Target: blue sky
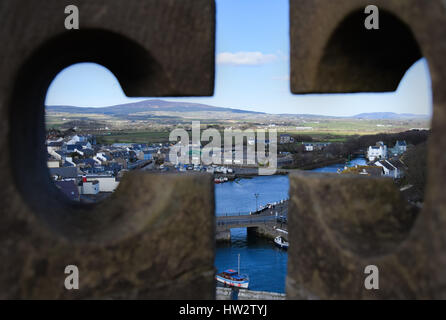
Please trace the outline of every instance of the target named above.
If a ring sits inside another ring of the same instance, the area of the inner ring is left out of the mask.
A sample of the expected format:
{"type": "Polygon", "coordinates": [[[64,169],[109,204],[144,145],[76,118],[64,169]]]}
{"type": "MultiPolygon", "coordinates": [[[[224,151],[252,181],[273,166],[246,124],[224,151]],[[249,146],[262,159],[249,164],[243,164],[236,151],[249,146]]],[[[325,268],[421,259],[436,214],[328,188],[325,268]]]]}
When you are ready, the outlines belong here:
{"type": "MultiPolygon", "coordinates": [[[[385,112],[431,114],[432,110],[430,79],[427,63],[424,59],[417,62],[409,69],[395,93],[357,94],[294,95],[289,90],[289,31],[288,0],[217,0],[216,73],[215,91],[213,97],[173,98],[161,98],[170,101],[184,101],[272,113],[306,113],[345,116],[366,112],[385,112]]],[[[50,86],[47,94],[46,105],[69,105],[85,107],[94,107],[107,106],[143,100],[147,98],[127,98],[113,74],[103,67],[88,62],[71,66],[61,71],[50,86]]]]}

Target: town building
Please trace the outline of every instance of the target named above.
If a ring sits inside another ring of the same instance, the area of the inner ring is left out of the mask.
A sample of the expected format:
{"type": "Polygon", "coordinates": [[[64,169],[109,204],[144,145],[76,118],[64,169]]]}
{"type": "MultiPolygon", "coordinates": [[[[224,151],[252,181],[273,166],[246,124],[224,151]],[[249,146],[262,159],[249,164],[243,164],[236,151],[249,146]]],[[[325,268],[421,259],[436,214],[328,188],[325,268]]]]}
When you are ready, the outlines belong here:
{"type": "Polygon", "coordinates": [[[47,161],[47,164],[48,168],[59,168],[60,166],[60,161],[56,159],[53,158],[55,157],[50,156],[47,161]]]}
{"type": "Polygon", "coordinates": [[[74,201],[80,201],[80,197],[78,188],[73,180],[68,180],[70,181],[55,181],[55,184],[58,189],[66,196],[71,200],[74,201]]]}
{"type": "Polygon", "coordinates": [[[83,195],[95,195],[99,193],[100,191],[99,185],[99,181],[95,180],[93,181],[81,181],[79,184],[78,189],[80,194],[83,195]]]}
{"type": "Polygon", "coordinates": [[[99,192],[114,192],[117,187],[118,187],[119,183],[114,176],[110,175],[85,175],[84,178],[85,176],[87,182],[97,181],[99,184],[99,192]]]}
{"type": "Polygon", "coordinates": [[[327,147],[332,143],[328,142],[303,142],[304,147],[305,151],[309,151],[309,152],[317,150],[322,150],[327,147]]]}
{"type": "Polygon", "coordinates": [[[314,145],[311,143],[303,143],[305,150],[305,151],[310,152],[314,151],[314,145]]]}
{"type": "Polygon", "coordinates": [[[375,161],[375,166],[383,167],[382,168],[385,176],[391,177],[395,179],[398,179],[404,176],[404,169],[405,167],[403,163],[399,160],[380,160],[376,162],[375,161]]]}
{"type": "Polygon", "coordinates": [[[375,146],[369,146],[367,153],[367,157],[370,162],[381,159],[386,159],[387,157],[387,147],[382,141],[378,141],[375,146]]]}
{"type": "Polygon", "coordinates": [[[407,151],[407,146],[406,141],[396,141],[396,143],[394,147],[389,149],[389,153],[393,156],[399,156],[405,152],[407,151]]]}
{"type": "Polygon", "coordinates": [[[285,144],[294,143],[294,138],[292,137],[288,134],[281,134],[280,137],[279,143],[281,144],[285,144]]]}
{"type": "Polygon", "coordinates": [[[60,167],[56,168],[49,168],[49,172],[51,177],[55,180],[59,180],[76,179],[78,178],[78,171],[77,167],[60,167]]]}

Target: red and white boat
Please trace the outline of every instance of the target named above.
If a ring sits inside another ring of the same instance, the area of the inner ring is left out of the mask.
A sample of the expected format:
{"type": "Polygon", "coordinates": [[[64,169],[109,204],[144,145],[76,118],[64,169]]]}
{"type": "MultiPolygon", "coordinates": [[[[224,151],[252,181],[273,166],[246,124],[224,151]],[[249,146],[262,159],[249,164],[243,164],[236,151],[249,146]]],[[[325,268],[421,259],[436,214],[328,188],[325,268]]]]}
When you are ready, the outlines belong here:
{"type": "Polygon", "coordinates": [[[217,177],[219,178],[214,178],[214,183],[218,184],[223,183],[228,181],[228,178],[226,177],[217,177]]]}
{"type": "Polygon", "coordinates": [[[228,269],[216,275],[216,280],[226,285],[242,288],[248,288],[249,284],[249,280],[247,276],[241,275],[236,271],[231,269],[228,269]]]}
{"type": "MultiPolygon", "coordinates": [[[[241,276],[240,271],[236,271],[232,269],[228,269],[216,275],[216,279],[217,281],[229,286],[241,288],[248,288],[249,284],[249,277],[246,275],[242,275],[241,276]]],[[[238,270],[240,270],[240,254],[238,257],[238,270]]]]}

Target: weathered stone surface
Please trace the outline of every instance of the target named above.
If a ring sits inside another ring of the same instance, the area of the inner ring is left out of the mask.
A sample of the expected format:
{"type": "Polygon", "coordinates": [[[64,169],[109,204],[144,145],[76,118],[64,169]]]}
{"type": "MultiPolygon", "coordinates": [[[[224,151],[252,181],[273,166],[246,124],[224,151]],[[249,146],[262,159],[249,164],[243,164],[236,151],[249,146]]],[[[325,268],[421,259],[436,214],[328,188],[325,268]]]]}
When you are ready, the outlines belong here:
{"type": "MultiPolygon", "coordinates": [[[[3,45],[0,54],[0,189],[0,298],[211,298],[215,296],[213,273],[213,187],[211,179],[206,175],[161,177],[145,174],[132,174],[125,178],[116,194],[109,201],[93,206],[76,206],[64,200],[49,180],[44,154],[44,94],[54,76],[65,67],[77,62],[88,61],[104,65],[116,75],[128,96],[211,95],[213,90],[214,68],[214,2],[202,0],[111,0],[69,1],[80,8],[81,31],[64,30],[64,2],[49,0],[42,3],[30,0],[0,1],[1,40],[3,45]],[[80,267],[81,291],[69,292],[63,288],[64,266],[75,263],[80,267]]],[[[446,181],[446,96],[444,88],[446,81],[446,21],[444,0],[391,0],[369,1],[290,0],[291,44],[291,88],[294,93],[328,92],[394,91],[408,66],[422,55],[427,58],[431,72],[434,110],[429,155],[429,176],[425,206],[417,218],[405,210],[394,189],[384,180],[371,180],[365,183],[357,177],[327,178],[297,174],[291,177],[289,221],[290,242],[287,298],[446,298],[446,200],[443,189],[446,181]],[[363,22],[359,17],[365,6],[376,3],[384,14],[380,36],[367,35],[364,41],[364,30],[352,30],[352,26],[363,22]],[[380,291],[366,291],[363,286],[364,267],[373,263],[380,267],[380,291]]]]}
{"type": "Polygon", "coordinates": [[[221,230],[217,229],[216,228],[215,240],[218,242],[230,242],[231,240],[231,234],[230,229],[221,230]]]}
{"type": "Polygon", "coordinates": [[[153,175],[137,172],[126,175],[115,194],[107,201],[94,205],[81,205],[68,202],[51,182],[46,165],[44,118],[44,101],[47,88],[58,72],[76,62],[87,61],[102,64],[116,75],[127,96],[208,95],[213,94],[215,9],[213,0],[191,0],[69,1],[80,9],[80,30],[67,31],[64,27],[66,3],[56,0],[43,1],[5,1],[0,2],[0,39],[3,44],[0,54],[0,173],[2,184],[0,191],[0,298],[66,299],[81,298],[144,298],[211,299],[215,297],[214,273],[214,203],[212,178],[207,175],[153,175]],[[80,291],[69,291],[64,288],[65,265],[76,264],[80,271],[80,291]]]}
{"type": "Polygon", "coordinates": [[[377,0],[379,1],[355,0],[329,1],[325,0],[290,0],[291,81],[291,90],[295,93],[360,92],[368,91],[373,92],[392,91],[396,90],[401,78],[410,66],[424,55],[431,64],[434,53],[438,57],[440,36],[444,31],[445,9],[441,0],[428,1],[418,0],[377,0]],[[364,26],[366,15],[363,10],[370,4],[376,5],[380,10],[380,30],[366,30],[364,26]]]}
{"type": "Polygon", "coordinates": [[[289,233],[290,241],[287,287],[287,298],[292,299],[363,299],[446,298],[446,199],[443,194],[446,178],[446,135],[444,124],[446,120],[446,92],[444,85],[446,78],[446,8],[444,1],[398,0],[369,1],[355,0],[334,1],[314,0],[290,0],[291,28],[291,88],[294,93],[327,92],[394,91],[407,67],[422,55],[428,60],[432,80],[433,106],[432,135],[429,142],[428,167],[428,183],[423,210],[415,218],[398,199],[397,191],[384,180],[337,176],[327,177],[309,174],[292,174],[290,181],[289,233]],[[351,30],[355,25],[360,29],[365,27],[358,14],[365,18],[364,7],[375,3],[384,15],[378,37],[367,35],[368,44],[357,37],[365,35],[363,30],[351,30]],[[364,290],[364,267],[370,264],[378,265],[380,272],[380,290],[364,290]],[[371,49],[371,44],[379,46],[371,49]]]}
{"type": "Polygon", "coordinates": [[[285,300],[286,296],[285,294],[281,293],[270,292],[260,291],[255,291],[244,289],[239,289],[238,296],[238,300],[285,300]]]}
{"type": "MultiPolygon", "coordinates": [[[[204,299],[213,297],[209,290],[213,289],[213,252],[212,248],[213,228],[213,198],[210,192],[212,181],[210,177],[195,175],[180,176],[172,175],[155,175],[134,172],[125,177],[115,194],[109,199],[91,208],[80,208],[62,225],[47,225],[48,221],[33,215],[26,216],[17,210],[6,210],[6,218],[14,221],[14,225],[2,225],[2,237],[5,257],[1,272],[2,288],[9,288],[1,292],[3,298],[124,298],[187,298],[191,296],[204,299]],[[63,272],[67,264],[74,264],[80,268],[80,288],[78,292],[64,290],[63,283],[65,276],[63,272]]],[[[69,209],[59,206],[60,214],[69,209]]]]}
{"type": "MultiPolygon", "coordinates": [[[[289,222],[290,240],[288,277],[297,283],[288,287],[289,298],[300,296],[304,298],[311,297],[298,292],[301,287],[320,298],[349,298],[388,297],[400,288],[394,284],[401,282],[401,278],[388,279],[386,272],[390,267],[383,257],[395,253],[408,237],[417,217],[417,212],[408,207],[390,178],[368,178],[360,176],[336,175],[304,172],[292,174],[290,190],[291,197],[289,222]],[[364,267],[369,264],[376,264],[382,272],[379,292],[368,292],[364,288],[364,267]]],[[[409,273],[414,264],[405,265],[407,261],[399,261],[394,266],[405,274],[409,273]]],[[[405,289],[398,293],[399,297],[416,294],[405,289]]]]}
{"type": "Polygon", "coordinates": [[[216,287],[216,300],[232,300],[233,293],[231,288],[220,287],[216,287]]]}

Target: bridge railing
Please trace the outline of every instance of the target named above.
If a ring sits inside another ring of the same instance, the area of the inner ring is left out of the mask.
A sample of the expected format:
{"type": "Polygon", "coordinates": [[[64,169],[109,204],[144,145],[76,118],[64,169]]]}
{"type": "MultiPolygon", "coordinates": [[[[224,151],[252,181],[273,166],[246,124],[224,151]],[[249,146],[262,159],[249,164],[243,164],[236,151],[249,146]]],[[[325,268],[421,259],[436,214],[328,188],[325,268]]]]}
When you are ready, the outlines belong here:
{"type": "Polygon", "coordinates": [[[238,225],[240,226],[254,224],[264,224],[274,222],[279,222],[278,219],[277,220],[275,216],[261,216],[257,217],[249,216],[245,219],[216,219],[216,225],[219,226],[238,225]]]}

